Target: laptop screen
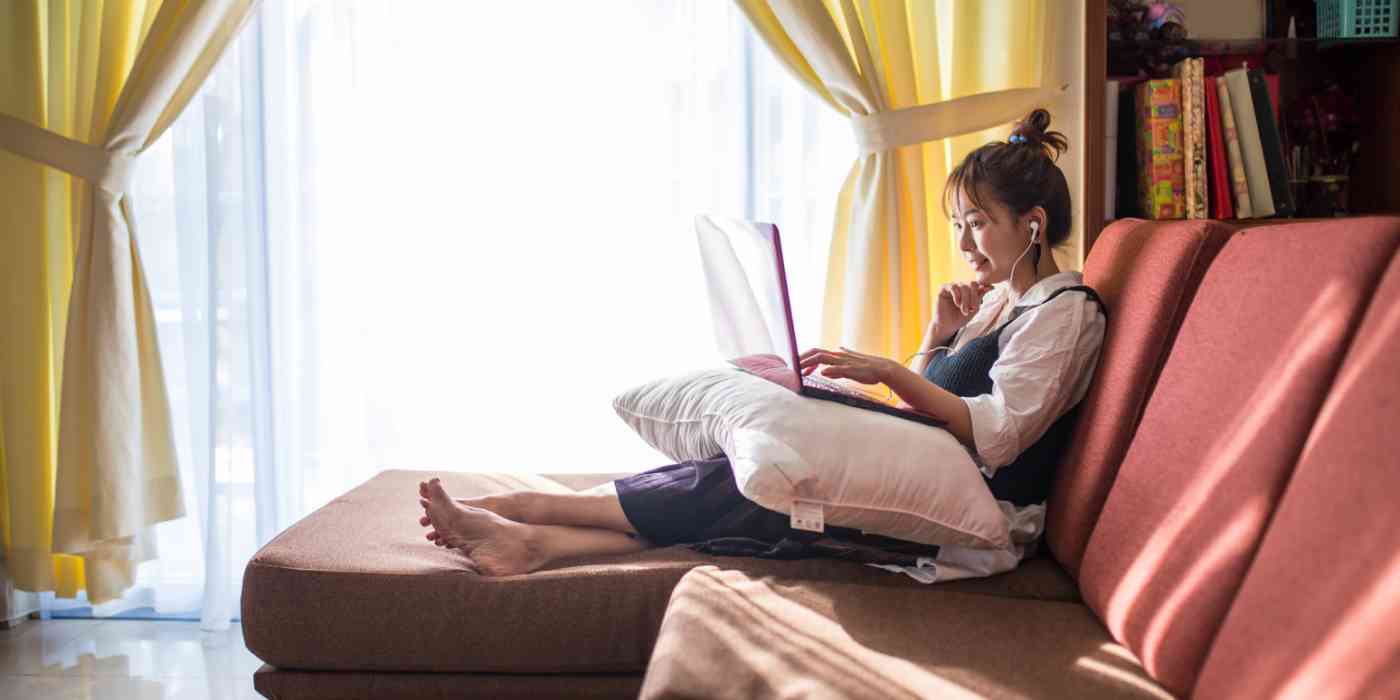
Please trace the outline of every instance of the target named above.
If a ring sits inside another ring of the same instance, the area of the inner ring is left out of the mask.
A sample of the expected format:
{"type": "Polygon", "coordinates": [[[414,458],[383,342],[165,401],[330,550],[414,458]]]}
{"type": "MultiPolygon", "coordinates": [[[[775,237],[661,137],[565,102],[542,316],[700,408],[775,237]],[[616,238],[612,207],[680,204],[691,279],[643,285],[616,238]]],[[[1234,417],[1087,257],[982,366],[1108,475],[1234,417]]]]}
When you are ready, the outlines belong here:
{"type": "Polygon", "coordinates": [[[798,354],[778,231],[775,225],[700,214],[694,221],[707,285],[718,349],[725,360],[749,370],[766,369],[768,377],[796,391],[799,380],[796,364],[798,354]]]}

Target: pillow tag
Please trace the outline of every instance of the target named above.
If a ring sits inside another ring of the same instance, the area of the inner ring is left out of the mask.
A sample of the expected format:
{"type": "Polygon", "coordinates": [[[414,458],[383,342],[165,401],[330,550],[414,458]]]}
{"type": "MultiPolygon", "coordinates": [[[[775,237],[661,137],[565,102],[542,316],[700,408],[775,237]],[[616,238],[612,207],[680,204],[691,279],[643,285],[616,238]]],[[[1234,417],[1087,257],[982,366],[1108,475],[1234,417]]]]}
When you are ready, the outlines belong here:
{"type": "Polygon", "coordinates": [[[791,510],[791,527],[795,529],[817,532],[824,532],[824,517],[822,504],[808,501],[794,500],[791,510]]]}

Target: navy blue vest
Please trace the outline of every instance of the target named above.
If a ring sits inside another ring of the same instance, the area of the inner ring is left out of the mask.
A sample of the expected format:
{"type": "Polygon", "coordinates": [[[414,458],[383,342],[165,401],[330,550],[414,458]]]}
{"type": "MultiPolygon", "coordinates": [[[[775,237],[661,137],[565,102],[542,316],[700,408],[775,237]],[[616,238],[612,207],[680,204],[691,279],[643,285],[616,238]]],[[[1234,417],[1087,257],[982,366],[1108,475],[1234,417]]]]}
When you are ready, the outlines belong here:
{"type": "MultiPolygon", "coordinates": [[[[1044,502],[1048,499],[1055,468],[1063,456],[1079,413],[1080,402],[1053,423],[1043,435],[1012,462],[999,468],[993,478],[986,478],[990,490],[997,499],[1007,501],[1019,507],[1044,502]]],[[[993,387],[990,371],[1000,353],[999,336],[1008,325],[1033,305],[1014,308],[1010,319],[994,331],[971,340],[958,351],[950,353],[945,349],[936,351],[924,371],[924,377],[944,389],[961,397],[969,397],[992,393],[993,387]]],[[[1047,303],[1063,292],[1082,291],[1095,301],[1106,315],[1106,307],[1091,286],[1076,285],[1059,289],[1049,295],[1041,304],[1047,303]]]]}

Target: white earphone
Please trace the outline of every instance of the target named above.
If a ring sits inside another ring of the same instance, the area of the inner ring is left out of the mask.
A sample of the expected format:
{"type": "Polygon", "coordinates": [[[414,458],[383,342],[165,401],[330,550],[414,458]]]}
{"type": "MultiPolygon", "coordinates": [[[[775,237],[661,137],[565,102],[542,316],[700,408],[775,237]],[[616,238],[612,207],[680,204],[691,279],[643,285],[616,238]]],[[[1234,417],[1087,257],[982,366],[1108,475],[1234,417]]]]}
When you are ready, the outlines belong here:
{"type": "MultiPolygon", "coordinates": [[[[1012,265],[1013,272],[1021,259],[1035,247],[1039,240],[1039,230],[1040,226],[1037,221],[1030,222],[1031,235],[1030,242],[1028,246],[1012,265]]],[[[1033,274],[1037,274],[1037,270],[1033,270],[1033,274]]]]}

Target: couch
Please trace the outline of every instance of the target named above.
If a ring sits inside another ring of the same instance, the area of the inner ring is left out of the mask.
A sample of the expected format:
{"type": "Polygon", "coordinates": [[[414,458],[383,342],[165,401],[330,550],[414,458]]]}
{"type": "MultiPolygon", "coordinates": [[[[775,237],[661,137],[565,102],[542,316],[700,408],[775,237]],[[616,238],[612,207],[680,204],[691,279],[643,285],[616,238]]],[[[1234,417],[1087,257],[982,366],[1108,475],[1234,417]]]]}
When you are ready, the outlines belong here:
{"type": "MultiPolygon", "coordinates": [[[[872,567],[836,560],[781,561],[702,555],[677,546],[558,565],[526,575],[486,579],[460,570],[453,553],[424,544],[413,491],[426,472],[387,470],[295,524],[258,551],[245,571],[241,616],[246,644],[266,665],[255,674],[255,688],[268,698],[579,697],[1400,697],[1400,217],[1367,217],[1242,227],[1222,222],[1120,220],[1100,234],[1083,269],[1110,309],[1102,358],[1050,497],[1044,547],[1014,571],[990,578],[927,585],[872,567]]],[[[513,475],[483,471],[439,474],[453,494],[482,495],[519,489],[582,490],[621,474],[513,475]]]]}

